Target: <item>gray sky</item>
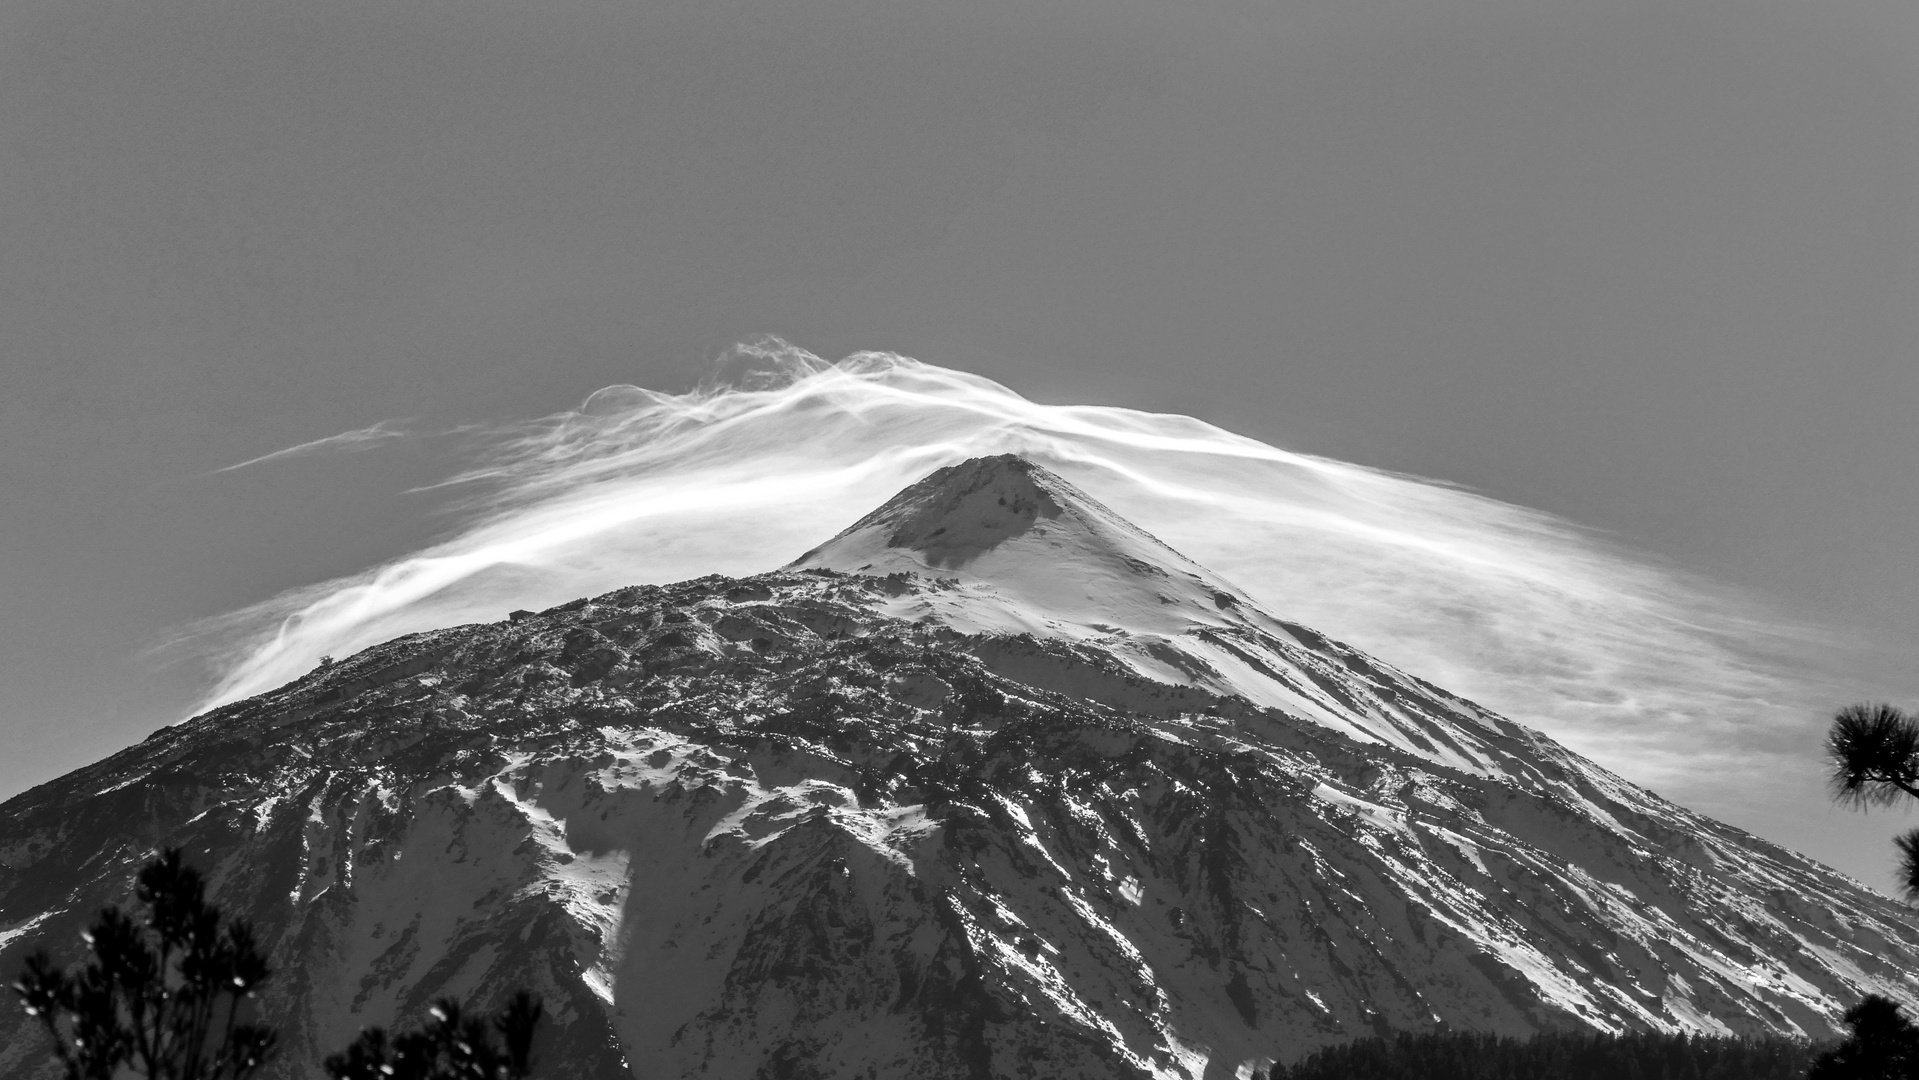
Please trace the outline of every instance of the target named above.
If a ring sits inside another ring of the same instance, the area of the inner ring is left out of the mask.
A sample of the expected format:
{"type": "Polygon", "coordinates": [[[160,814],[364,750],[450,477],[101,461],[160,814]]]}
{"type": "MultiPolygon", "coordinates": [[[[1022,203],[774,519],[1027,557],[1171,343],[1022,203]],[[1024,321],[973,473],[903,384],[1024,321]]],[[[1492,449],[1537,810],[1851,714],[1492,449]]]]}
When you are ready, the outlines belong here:
{"type": "MultiPolygon", "coordinates": [[[[145,736],[204,690],[203,671],[151,651],[185,624],[412,551],[452,526],[435,496],[404,493],[457,467],[451,440],[366,438],[362,452],[290,457],[210,476],[213,469],[383,421],[420,431],[555,412],[609,382],[682,390],[739,336],[772,331],[825,356],[878,347],[985,374],[1033,398],[1188,413],[1278,445],[1431,476],[1565,516],[1839,634],[1861,692],[1919,694],[1919,99],[1919,9],[1905,2],[1438,0],[1422,3],[552,3],[58,2],[0,8],[0,720],[9,735],[0,795],[12,794],[145,736]]],[[[1878,883],[1895,814],[1862,821],[1810,804],[1807,825],[1742,821],[1878,883]]]]}

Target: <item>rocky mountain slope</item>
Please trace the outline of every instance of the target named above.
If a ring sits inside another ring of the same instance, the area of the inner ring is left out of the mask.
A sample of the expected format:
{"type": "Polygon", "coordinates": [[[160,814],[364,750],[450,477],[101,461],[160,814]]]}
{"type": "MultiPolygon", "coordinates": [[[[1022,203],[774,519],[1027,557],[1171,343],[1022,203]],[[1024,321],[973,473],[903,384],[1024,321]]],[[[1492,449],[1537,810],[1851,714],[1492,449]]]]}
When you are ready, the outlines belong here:
{"type": "MultiPolygon", "coordinates": [[[[986,458],[937,472],[781,572],[643,587],[390,642],[260,697],[213,711],[0,806],[0,973],[42,944],[68,954],[95,907],[124,899],[135,867],[160,845],[178,845],[211,874],[220,903],[256,923],[279,971],[261,1007],[285,1032],[284,1076],[303,1076],[364,1024],[416,1019],[429,999],[451,993],[486,1005],[525,985],[548,1000],[542,1075],[594,1077],[1223,1078],[1362,1033],[1440,1027],[1516,1033],[1564,1027],[1830,1034],[1835,1013],[1867,989],[1915,999],[1919,938],[1907,909],[1818,864],[1657,798],[1519,725],[1301,626],[1285,622],[1050,473],[1018,458],[986,458]]],[[[43,1052],[18,1014],[0,1014],[0,1077],[37,1076],[43,1052]]]]}

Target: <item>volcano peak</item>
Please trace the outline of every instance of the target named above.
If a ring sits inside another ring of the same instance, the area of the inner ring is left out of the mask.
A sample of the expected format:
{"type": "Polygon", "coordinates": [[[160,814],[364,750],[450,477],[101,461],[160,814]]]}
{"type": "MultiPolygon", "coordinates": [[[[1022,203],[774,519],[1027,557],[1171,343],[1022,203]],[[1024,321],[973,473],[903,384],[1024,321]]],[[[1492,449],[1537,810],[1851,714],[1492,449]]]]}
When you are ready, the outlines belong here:
{"type": "Polygon", "coordinates": [[[907,488],[827,542],[798,558],[789,569],[817,568],[874,575],[897,573],[928,574],[990,589],[1041,620],[1160,633],[1240,622],[1246,594],[1149,534],[1055,472],[1017,454],[978,457],[939,469],[907,488]]]}
{"type": "Polygon", "coordinates": [[[1036,525],[1058,519],[1069,506],[1081,506],[1101,516],[1116,516],[1085,493],[1048,470],[1018,455],[1006,454],[972,459],[939,469],[904,490],[827,543],[801,557],[794,566],[822,565],[822,560],[843,561],[836,549],[849,547],[848,540],[883,533],[886,548],[913,552],[926,570],[961,569],[989,551],[1034,529],[1036,525]]]}
{"type": "MultiPolygon", "coordinates": [[[[801,572],[632,586],[519,617],[407,636],[159,733],[137,746],[0,804],[0,969],[79,932],[91,909],[126,897],[133,853],[170,846],[207,853],[222,908],[245,919],[290,978],[273,982],[257,1006],[291,1058],[310,1060],[434,997],[473,995],[478,1010],[529,984],[559,1019],[539,1044],[549,1072],[592,1080],[790,1075],[1173,1080],[1245,1078],[1289,1056],[1379,1030],[1690,1032],[1831,1036],[1840,1009],[1869,991],[1912,1003],[1919,937],[1904,907],[1833,871],[1637,788],[1536,733],[1311,629],[1274,622],[1207,572],[1040,465],[1005,455],[939,469],[800,560],[801,572]]],[[[0,1014],[0,1078],[45,1073],[34,1020],[0,1014]]]]}

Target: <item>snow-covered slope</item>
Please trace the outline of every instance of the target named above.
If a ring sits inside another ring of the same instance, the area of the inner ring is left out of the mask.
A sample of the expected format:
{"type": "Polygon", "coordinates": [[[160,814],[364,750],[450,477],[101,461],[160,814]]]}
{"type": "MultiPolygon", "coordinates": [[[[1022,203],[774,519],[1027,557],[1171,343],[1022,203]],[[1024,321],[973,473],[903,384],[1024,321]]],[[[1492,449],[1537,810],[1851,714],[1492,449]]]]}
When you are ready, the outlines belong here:
{"type": "Polygon", "coordinates": [[[936,614],[950,624],[971,629],[1080,636],[1089,633],[1163,634],[1244,625],[1250,604],[1237,589],[1122,518],[1058,475],[1017,456],[1001,454],[942,468],[904,491],[823,545],[798,558],[788,569],[819,568],[879,575],[903,572],[961,582],[971,587],[960,596],[922,598],[894,613],[936,614]]]}
{"type": "MultiPolygon", "coordinates": [[[[1503,761],[1486,743],[1520,729],[1334,641],[1261,611],[1238,589],[1125,520],[1064,479],[1016,455],[978,458],[934,472],[786,569],[820,568],[869,575],[927,576],[940,587],[906,591],[881,609],[894,618],[935,622],[971,634],[990,636],[1017,653],[1012,634],[1084,643],[1152,682],[1205,689],[1316,721],[1362,741],[1388,744],[1451,767],[1496,773],[1503,761]]],[[[1097,693],[1092,684],[1058,688],[1070,693],[1097,693]]]]}
{"type": "MultiPolygon", "coordinates": [[[[530,616],[399,639],[255,699],[217,710],[0,806],[0,974],[39,944],[66,951],[95,907],[124,897],[133,869],[158,845],[179,844],[214,875],[219,901],[256,923],[280,970],[262,1006],[285,1029],[292,1077],[367,1024],[409,1017],[442,993],[492,1002],[524,984],[549,1000],[543,1076],[1224,1078],[1363,1032],[1436,1026],[1517,1033],[1557,1026],[1828,1034],[1835,1012],[1869,989],[1914,999],[1919,940],[1905,908],[1816,863],[1658,799],[1521,726],[1255,607],[1236,590],[1031,463],[1000,457],[942,470],[780,573],[623,590],[530,616]]],[[[21,1018],[0,1014],[0,1077],[32,1076],[40,1057],[21,1018]]]]}

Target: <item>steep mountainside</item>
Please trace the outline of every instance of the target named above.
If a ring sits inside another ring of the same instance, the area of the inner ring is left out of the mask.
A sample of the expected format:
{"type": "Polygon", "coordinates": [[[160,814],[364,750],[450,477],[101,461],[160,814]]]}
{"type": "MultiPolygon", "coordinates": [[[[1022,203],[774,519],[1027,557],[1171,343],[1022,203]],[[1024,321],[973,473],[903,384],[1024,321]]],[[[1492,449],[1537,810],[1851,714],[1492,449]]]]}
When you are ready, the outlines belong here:
{"type": "MultiPolygon", "coordinates": [[[[1821,865],[1658,799],[1513,722],[1256,607],[1247,597],[1036,465],[998,457],[941,470],[782,572],[629,589],[504,621],[406,637],[174,728],[0,806],[0,974],[39,944],[68,953],[94,907],[124,898],[133,869],[159,845],[181,845],[213,876],[219,901],[257,924],[279,971],[262,1004],[290,1046],[281,1074],[300,1077],[365,1023],[389,1023],[445,993],[493,1003],[521,984],[544,994],[555,1018],[539,1047],[545,1076],[1221,1078],[1365,1032],[1439,1027],[1517,1033],[1559,1027],[1830,1034],[1834,1013],[1870,988],[1912,1000],[1919,939],[1906,909],[1821,865]]],[[[0,1014],[0,1077],[33,1076],[43,1055],[18,1014],[0,1014]]]]}

